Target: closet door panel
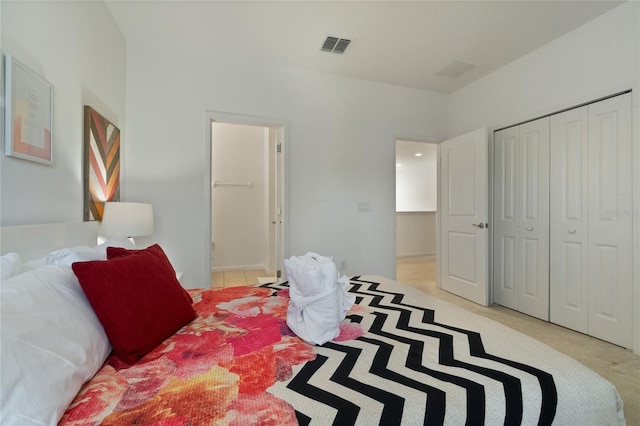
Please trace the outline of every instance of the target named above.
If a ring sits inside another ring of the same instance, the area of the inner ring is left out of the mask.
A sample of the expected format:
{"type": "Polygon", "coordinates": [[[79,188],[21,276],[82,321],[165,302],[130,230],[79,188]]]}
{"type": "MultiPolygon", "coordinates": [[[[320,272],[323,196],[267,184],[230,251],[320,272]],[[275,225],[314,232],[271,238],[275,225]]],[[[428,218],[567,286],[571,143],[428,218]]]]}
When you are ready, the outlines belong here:
{"type": "Polygon", "coordinates": [[[518,168],[517,174],[519,198],[516,207],[516,220],[518,227],[516,257],[516,280],[519,284],[518,299],[519,311],[545,320],[549,320],[549,117],[520,125],[518,168]]]}
{"type": "Polygon", "coordinates": [[[588,249],[587,245],[588,237],[588,110],[586,106],[552,116],[550,123],[550,303],[550,321],[584,333],[588,332],[588,249]]]}
{"type": "Polygon", "coordinates": [[[590,190],[588,231],[589,235],[589,289],[590,295],[589,318],[589,334],[625,347],[632,347],[632,193],[631,95],[626,94],[589,105],[589,184],[590,190]]]}
{"type": "Polygon", "coordinates": [[[494,219],[492,224],[494,241],[493,276],[494,302],[512,309],[518,309],[516,281],[516,236],[517,230],[516,215],[517,193],[516,173],[519,135],[518,126],[495,132],[494,137],[494,219]]]}

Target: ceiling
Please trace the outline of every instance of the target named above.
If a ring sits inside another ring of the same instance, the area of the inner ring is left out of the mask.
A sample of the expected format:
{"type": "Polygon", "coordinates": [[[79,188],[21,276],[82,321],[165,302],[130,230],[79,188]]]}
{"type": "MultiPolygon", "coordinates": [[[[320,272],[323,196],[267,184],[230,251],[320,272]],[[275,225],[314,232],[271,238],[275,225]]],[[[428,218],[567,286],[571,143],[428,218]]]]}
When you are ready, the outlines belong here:
{"type": "Polygon", "coordinates": [[[621,4],[617,1],[576,0],[568,1],[454,1],[254,1],[136,1],[117,0],[106,2],[128,42],[163,43],[168,38],[181,41],[185,49],[201,49],[271,65],[299,68],[442,93],[450,93],[519,58],[621,4]],[[350,39],[352,43],[343,56],[319,50],[327,35],[350,39]],[[440,70],[454,61],[475,64],[472,69],[456,78],[436,75],[440,70]]]}

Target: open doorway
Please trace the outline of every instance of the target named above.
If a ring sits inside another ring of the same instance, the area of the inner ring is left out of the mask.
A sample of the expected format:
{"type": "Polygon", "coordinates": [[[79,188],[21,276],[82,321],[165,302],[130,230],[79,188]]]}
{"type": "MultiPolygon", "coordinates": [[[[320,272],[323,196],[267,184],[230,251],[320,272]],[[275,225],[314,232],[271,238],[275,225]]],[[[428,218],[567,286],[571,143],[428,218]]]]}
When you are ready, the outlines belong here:
{"type": "Polygon", "coordinates": [[[404,140],[398,139],[396,143],[396,260],[397,280],[408,284],[429,283],[436,284],[437,200],[438,180],[437,176],[438,150],[437,144],[404,140]]]}
{"type": "Polygon", "coordinates": [[[282,271],[284,225],[282,208],[284,195],[282,156],[283,127],[271,127],[256,123],[234,123],[212,120],[211,125],[211,244],[212,286],[225,287],[278,281],[282,271]]]}

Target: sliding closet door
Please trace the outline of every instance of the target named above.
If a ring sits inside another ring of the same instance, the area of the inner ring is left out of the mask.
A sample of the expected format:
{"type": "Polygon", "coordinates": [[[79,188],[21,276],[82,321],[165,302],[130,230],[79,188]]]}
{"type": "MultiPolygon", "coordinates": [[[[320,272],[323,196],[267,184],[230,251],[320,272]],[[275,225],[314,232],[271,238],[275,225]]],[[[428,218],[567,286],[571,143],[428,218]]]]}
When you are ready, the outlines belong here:
{"type": "Polygon", "coordinates": [[[517,190],[516,173],[519,136],[519,127],[515,126],[494,133],[494,177],[493,238],[494,242],[493,249],[493,276],[494,302],[512,309],[518,310],[518,295],[516,285],[516,238],[518,226],[516,219],[517,190]]]}
{"type": "Polygon", "coordinates": [[[550,293],[550,321],[584,333],[588,331],[588,225],[588,109],[586,106],[552,116],[550,124],[550,293]]]}
{"type": "Polygon", "coordinates": [[[520,125],[519,182],[519,201],[516,205],[516,216],[518,220],[519,231],[516,240],[516,281],[518,285],[519,311],[545,320],[549,320],[549,117],[520,125]]]}
{"type": "Polygon", "coordinates": [[[589,239],[589,265],[588,270],[590,299],[589,314],[589,334],[625,347],[632,347],[632,152],[631,119],[631,94],[626,94],[593,104],[589,106],[589,219],[588,223],[589,239]]]}

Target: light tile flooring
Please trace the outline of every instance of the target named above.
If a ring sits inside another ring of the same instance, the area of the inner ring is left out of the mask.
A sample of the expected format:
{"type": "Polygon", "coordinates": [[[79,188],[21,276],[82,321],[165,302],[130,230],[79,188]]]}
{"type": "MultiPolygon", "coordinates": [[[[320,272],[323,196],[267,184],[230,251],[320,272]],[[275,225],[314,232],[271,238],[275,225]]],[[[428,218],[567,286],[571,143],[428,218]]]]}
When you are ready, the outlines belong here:
{"type": "Polygon", "coordinates": [[[420,256],[418,257],[401,257],[397,259],[397,280],[483,316],[488,317],[530,336],[570,356],[596,372],[615,385],[623,400],[625,415],[628,425],[640,426],[640,357],[620,347],[520,313],[498,305],[483,307],[444,291],[436,287],[436,271],[435,256],[420,256]]]}
{"type": "Polygon", "coordinates": [[[237,271],[212,272],[212,287],[228,287],[254,284],[259,283],[259,278],[272,276],[274,275],[268,273],[263,270],[235,270],[237,271]]]}

